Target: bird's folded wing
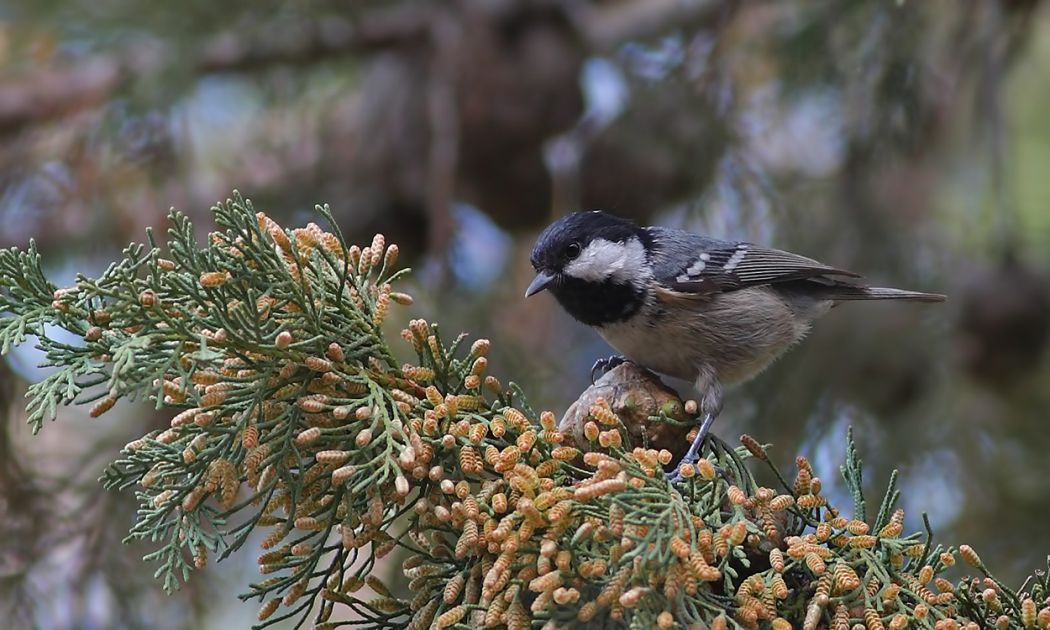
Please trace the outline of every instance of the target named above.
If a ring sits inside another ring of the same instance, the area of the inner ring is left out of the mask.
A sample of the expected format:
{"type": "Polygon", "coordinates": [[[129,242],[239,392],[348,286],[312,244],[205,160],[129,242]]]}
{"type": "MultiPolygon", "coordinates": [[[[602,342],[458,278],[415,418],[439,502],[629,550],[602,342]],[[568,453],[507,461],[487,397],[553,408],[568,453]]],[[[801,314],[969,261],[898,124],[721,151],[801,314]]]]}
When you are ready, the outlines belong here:
{"type": "Polygon", "coordinates": [[[686,258],[686,264],[662,265],[656,281],[675,293],[701,295],[738,290],[746,287],[809,279],[818,279],[825,276],[860,277],[856,273],[828,266],[815,260],[789,252],[757,246],[746,242],[707,241],[706,248],[699,249],[686,258]]]}

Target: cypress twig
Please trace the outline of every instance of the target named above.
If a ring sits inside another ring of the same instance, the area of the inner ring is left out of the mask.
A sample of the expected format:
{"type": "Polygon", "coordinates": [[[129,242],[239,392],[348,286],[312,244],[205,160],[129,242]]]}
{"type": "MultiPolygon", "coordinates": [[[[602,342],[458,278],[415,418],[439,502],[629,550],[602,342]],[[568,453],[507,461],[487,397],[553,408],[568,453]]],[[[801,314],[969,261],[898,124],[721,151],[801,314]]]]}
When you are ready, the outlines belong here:
{"type": "Polygon", "coordinates": [[[172,211],[166,257],[148,233],[149,246],[133,245],[97,279],[79,277],[73,287],[58,289],[44,277],[36,248],[0,250],[0,349],[5,353],[34,334],[56,372],[29,388],[28,419],[36,432],[63,404],[93,402],[92,415],[104,413],[121,400],[145,400],[176,412],[170,428],[131,442],[101,476],[106,488],[136,487],[140,510],[128,538],[156,541],[157,576],[169,592],[211,557],[220,560],[242,549],[252,531],[267,530],[258,561],[261,577],[241,597],[260,601],[260,628],[289,618],[324,629],[343,625],[332,616],[347,613],[365,628],[574,627],[847,627],[860,623],[873,627],[1027,627],[1050,624],[1046,573],[1037,574],[1016,592],[994,579],[973,550],[963,545],[958,553],[985,577],[952,585],[940,577],[955,561],[955,550],[932,546],[932,531],[905,535],[894,473],[872,528],[866,520],[861,464],[851,430],[842,472],[853,501],[853,519],[829,505],[809,460],[797,458],[798,474],[790,486],[759,442],[746,436],[740,449],[711,438],[696,465],[683,467],[684,482],[674,488],[664,474],[672,453],[632,442],[624,418],[601,400],[585,409],[580,444],[560,429],[552,413],[534,411],[521,388],[486,375],[488,342],[478,340],[466,352],[464,335],[446,344],[437,325],[415,319],[400,334],[416,353],[414,364],[400,365],[381,327],[388,308],[411,300],[391,287],[404,273],[382,235],[363,245],[348,245],[324,205],[317,212],[333,226],[284,230],[237,194],[213,209],[219,228],[202,248],[187,217],[172,211]],[[378,561],[400,546],[410,554],[402,566],[412,597],[397,600],[373,573],[378,561]],[[746,464],[754,456],[773,469],[784,491],[759,486],[746,464]],[[46,335],[50,324],[83,336],[83,344],[65,344],[46,335]]]}

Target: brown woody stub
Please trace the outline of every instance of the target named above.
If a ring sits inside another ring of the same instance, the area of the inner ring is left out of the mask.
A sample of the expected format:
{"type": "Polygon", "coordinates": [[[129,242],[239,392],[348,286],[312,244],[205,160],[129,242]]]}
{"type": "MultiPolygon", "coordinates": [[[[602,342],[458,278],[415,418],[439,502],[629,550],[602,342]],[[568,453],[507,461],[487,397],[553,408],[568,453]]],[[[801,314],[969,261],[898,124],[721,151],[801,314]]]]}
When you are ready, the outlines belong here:
{"type": "Polygon", "coordinates": [[[673,453],[675,462],[683,456],[688,447],[687,437],[694,424],[694,418],[686,413],[684,404],[675,391],[668,387],[653,373],[629,362],[625,362],[609,371],[580,395],[577,401],[571,405],[558,424],[558,429],[584,452],[592,449],[584,434],[584,426],[588,420],[591,407],[602,398],[618,416],[628,430],[632,445],[655,449],[665,449],[673,453]],[[661,422],[651,422],[649,417],[659,415],[661,411],[668,417],[684,425],[661,422]]]}

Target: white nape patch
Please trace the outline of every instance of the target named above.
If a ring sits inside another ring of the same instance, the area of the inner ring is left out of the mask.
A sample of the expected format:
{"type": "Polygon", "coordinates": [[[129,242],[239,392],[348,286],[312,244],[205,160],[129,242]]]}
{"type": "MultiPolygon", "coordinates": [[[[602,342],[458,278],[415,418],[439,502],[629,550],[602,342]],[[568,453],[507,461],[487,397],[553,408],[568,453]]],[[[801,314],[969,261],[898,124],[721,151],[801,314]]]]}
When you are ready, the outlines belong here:
{"type": "Polygon", "coordinates": [[[587,281],[600,282],[610,279],[623,283],[636,284],[648,276],[648,265],[644,246],[639,239],[633,237],[625,242],[615,242],[600,238],[594,239],[583,249],[578,257],[565,266],[564,273],[572,277],[587,281]]]}
{"type": "Polygon", "coordinates": [[[723,267],[724,271],[729,272],[731,271],[742,262],[747,253],[747,244],[741,244],[737,245],[737,250],[727,261],[723,267]]]}

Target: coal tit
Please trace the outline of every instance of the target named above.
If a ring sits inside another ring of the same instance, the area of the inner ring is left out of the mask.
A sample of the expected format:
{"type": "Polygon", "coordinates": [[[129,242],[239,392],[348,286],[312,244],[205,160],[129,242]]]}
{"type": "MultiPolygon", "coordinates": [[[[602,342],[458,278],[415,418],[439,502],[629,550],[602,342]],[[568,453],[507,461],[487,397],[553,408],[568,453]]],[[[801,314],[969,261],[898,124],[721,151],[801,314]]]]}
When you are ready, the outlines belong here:
{"type": "Polygon", "coordinates": [[[701,395],[701,427],[683,462],[694,462],[709,428],[722,407],[723,386],[751,379],[807,334],[813,321],[841,301],[890,299],[940,303],[945,296],[898,289],[869,287],[855,282],[858,275],[799,255],[742,242],[725,241],[676,229],[637,226],[633,222],[599,211],[573,213],[556,220],[543,231],[531,252],[531,262],[537,274],[526,290],[526,298],[547,289],[572,317],[594,329],[623,356],[600,361],[595,368],[606,368],[625,359],[653,371],[693,382],[701,395]]]}

